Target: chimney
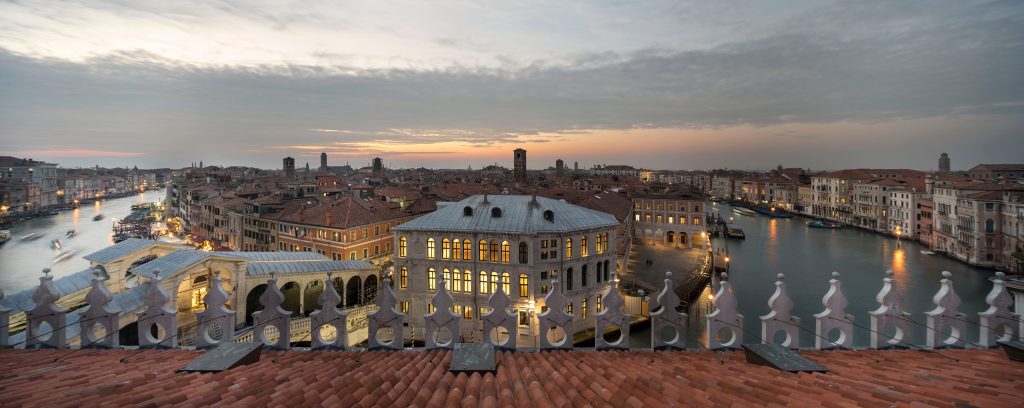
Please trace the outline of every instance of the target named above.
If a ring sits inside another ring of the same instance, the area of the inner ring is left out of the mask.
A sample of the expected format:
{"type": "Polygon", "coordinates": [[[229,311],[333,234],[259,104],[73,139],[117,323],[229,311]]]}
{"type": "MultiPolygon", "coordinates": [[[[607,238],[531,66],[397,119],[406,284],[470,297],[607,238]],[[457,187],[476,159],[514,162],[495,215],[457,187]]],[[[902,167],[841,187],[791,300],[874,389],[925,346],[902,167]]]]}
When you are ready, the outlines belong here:
{"type": "Polygon", "coordinates": [[[329,209],[326,213],[326,226],[329,227],[332,225],[333,221],[333,213],[334,212],[329,209]]]}
{"type": "Polygon", "coordinates": [[[538,205],[537,198],[536,190],[535,189],[532,193],[530,204],[534,206],[536,206],[538,205]]]}
{"type": "Polygon", "coordinates": [[[483,194],[483,203],[486,204],[488,203],[488,195],[486,189],[483,194]]]}

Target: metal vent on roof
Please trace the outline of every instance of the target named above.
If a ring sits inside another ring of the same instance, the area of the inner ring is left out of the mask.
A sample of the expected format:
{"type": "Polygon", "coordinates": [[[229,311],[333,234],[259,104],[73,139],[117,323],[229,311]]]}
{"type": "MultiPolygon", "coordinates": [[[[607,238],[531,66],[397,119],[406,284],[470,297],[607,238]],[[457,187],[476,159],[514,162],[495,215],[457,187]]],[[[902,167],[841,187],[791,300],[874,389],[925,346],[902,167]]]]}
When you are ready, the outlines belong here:
{"type": "Polygon", "coordinates": [[[550,222],[554,222],[554,212],[551,210],[548,210],[544,211],[543,216],[545,220],[550,222]]]}
{"type": "Polygon", "coordinates": [[[463,208],[463,215],[466,216],[472,216],[473,214],[473,210],[471,207],[467,206],[463,208]]]}
{"type": "Polygon", "coordinates": [[[496,207],[491,209],[491,216],[494,218],[500,218],[502,215],[502,211],[500,207],[496,207]]]}

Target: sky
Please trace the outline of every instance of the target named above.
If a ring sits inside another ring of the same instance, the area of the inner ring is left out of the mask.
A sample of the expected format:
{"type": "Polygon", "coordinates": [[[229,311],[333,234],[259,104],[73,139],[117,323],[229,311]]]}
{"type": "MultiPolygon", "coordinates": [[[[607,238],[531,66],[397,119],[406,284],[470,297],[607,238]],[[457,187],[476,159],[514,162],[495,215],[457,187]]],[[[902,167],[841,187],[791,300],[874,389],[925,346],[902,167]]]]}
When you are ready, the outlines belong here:
{"type": "Polygon", "coordinates": [[[511,167],[513,148],[527,148],[529,169],[549,168],[559,158],[586,169],[598,164],[625,164],[654,169],[765,169],[779,165],[823,170],[860,167],[936,169],[939,153],[949,152],[954,169],[966,169],[978,163],[1019,163],[1024,157],[1024,2],[979,0],[579,1],[450,1],[86,0],[48,1],[0,0],[0,154],[57,162],[66,167],[93,166],[183,167],[193,163],[280,168],[283,156],[318,167],[320,151],[329,153],[329,164],[363,166],[379,155],[388,167],[475,168],[494,163],[511,167]]]}

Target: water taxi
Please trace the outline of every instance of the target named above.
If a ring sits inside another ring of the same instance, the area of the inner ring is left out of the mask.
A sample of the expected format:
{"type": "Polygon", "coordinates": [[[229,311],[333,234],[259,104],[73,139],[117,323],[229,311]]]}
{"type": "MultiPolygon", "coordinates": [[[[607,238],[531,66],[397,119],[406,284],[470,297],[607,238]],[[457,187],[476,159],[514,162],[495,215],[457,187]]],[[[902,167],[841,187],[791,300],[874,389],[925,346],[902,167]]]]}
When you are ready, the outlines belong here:
{"type": "Polygon", "coordinates": [[[921,250],[920,253],[924,255],[934,255],[935,253],[935,252],[928,250],[921,250]]]}
{"type": "Polygon", "coordinates": [[[819,220],[807,222],[807,226],[811,228],[841,229],[842,228],[841,224],[826,222],[819,220]]]}
{"type": "Polygon", "coordinates": [[[75,255],[76,251],[74,250],[66,250],[58,255],[54,260],[53,262],[54,264],[65,261],[71,258],[75,255]]]}
{"type": "Polygon", "coordinates": [[[12,235],[10,230],[0,230],[0,245],[10,240],[12,235]]]}
{"type": "Polygon", "coordinates": [[[34,232],[29,234],[28,234],[21,237],[21,240],[26,240],[26,241],[39,239],[45,235],[41,232],[34,232]]]}
{"type": "Polygon", "coordinates": [[[733,212],[739,214],[749,216],[755,216],[758,214],[757,213],[747,208],[735,207],[734,209],[733,207],[733,212]]]}

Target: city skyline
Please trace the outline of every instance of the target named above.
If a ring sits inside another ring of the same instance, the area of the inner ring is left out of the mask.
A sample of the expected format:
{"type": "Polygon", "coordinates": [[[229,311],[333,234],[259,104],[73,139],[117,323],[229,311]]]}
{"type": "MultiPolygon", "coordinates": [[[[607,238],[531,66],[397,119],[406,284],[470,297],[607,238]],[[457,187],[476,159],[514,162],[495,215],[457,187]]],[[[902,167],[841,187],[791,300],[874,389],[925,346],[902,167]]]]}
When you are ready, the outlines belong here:
{"type": "Polygon", "coordinates": [[[520,146],[530,151],[529,169],[547,168],[560,158],[588,169],[593,164],[627,164],[654,169],[771,168],[778,164],[822,170],[855,167],[934,169],[937,155],[950,152],[955,170],[986,162],[1015,162],[1022,147],[1024,73],[1024,6],[1011,2],[788,2],[740,6],[727,3],[649,3],[642,6],[607,3],[494,5],[472,3],[399,5],[302,3],[302,7],[275,2],[256,4],[186,2],[152,5],[109,3],[0,4],[0,137],[4,141],[1,154],[80,166],[184,167],[193,161],[277,169],[285,155],[316,166],[321,150],[330,154],[332,165],[360,163],[381,155],[393,167],[476,168],[495,163],[510,167],[506,152],[520,146]]]}

